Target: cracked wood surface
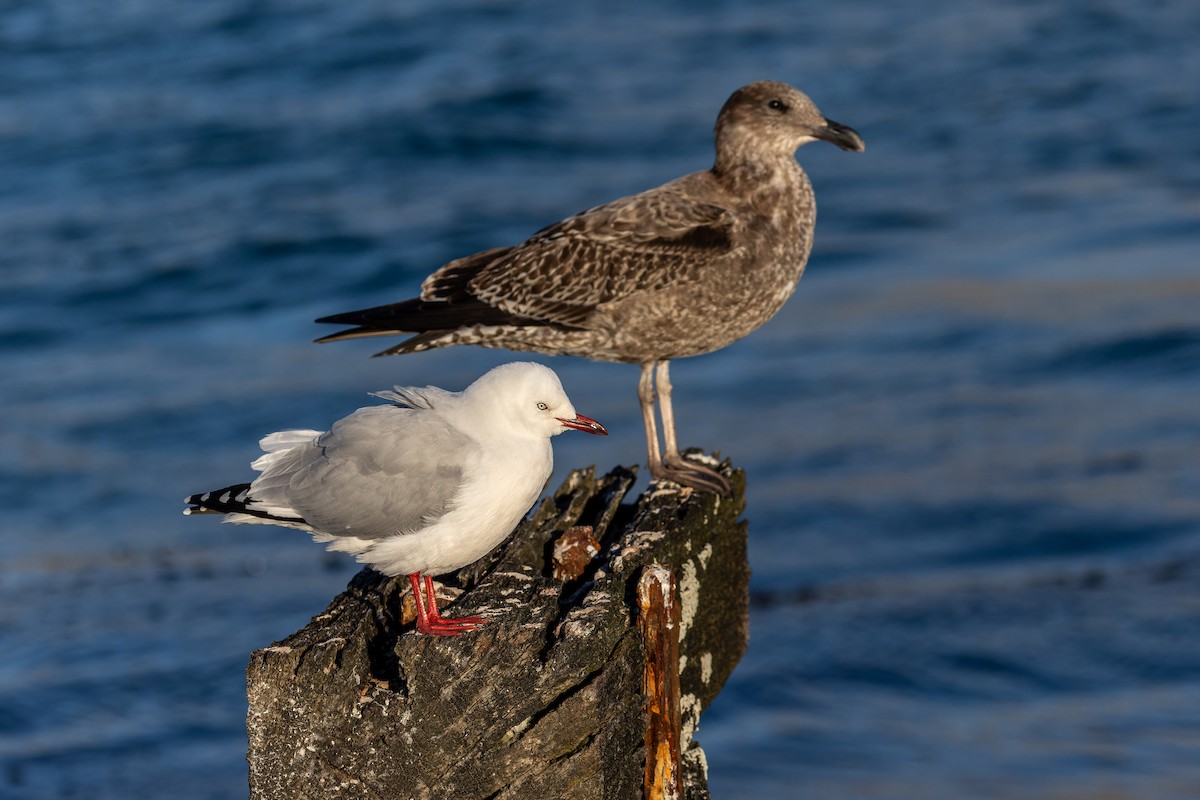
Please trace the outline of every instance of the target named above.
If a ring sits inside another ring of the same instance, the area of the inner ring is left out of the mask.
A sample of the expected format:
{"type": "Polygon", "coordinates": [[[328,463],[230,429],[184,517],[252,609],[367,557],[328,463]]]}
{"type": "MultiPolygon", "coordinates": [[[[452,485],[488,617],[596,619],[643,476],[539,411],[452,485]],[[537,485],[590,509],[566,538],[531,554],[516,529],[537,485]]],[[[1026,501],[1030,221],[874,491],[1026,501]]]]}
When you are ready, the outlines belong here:
{"type": "Polygon", "coordinates": [[[591,469],[575,471],[497,551],[446,581],[465,590],[444,612],[448,616],[481,614],[492,620],[483,630],[459,637],[420,636],[401,622],[407,583],[366,569],[310,624],[281,642],[253,653],[247,673],[251,798],[438,798],[512,800],[557,798],[623,800],[642,797],[646,711],[642,689],[645,649],[636,626],[635,586],[645,566],[655,562],[672,565],[679,589],[683,797],[707,798],[703,753],[691,737],[702,709],[712,701],[744,652],[747,639],[748,572],[743,504],[744,476],[723,466],[736,488],[733,500],[654,485],[633,503],[622,504],[636,476],[622,467],[598,478],[591,469]],[[551,577],[555,539],[580,524],[591,526],[600,551],[579,577],[564,582],[551,577]]]}

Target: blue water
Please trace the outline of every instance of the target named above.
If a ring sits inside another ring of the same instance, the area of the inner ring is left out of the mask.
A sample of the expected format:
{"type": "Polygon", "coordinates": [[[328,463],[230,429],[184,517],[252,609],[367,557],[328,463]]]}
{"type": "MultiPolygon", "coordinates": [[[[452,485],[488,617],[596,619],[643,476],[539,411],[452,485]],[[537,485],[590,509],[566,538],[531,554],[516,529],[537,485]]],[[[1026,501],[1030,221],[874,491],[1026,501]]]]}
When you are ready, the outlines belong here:
{"type": "MultiPolygon", "coordinates": [[[[378,341],[315,347],[315,316],[410,296],[426,273],[450,257],[514,241],[561,216],[709,164],[711,120],[731,89],[757,78],[787,80],[809,92],[827,115],[861,131],[869,147],[861,156],[816,143],[800,151],[822,208],[810,270],[793,301],[759,333],[719,353],[676,363],[673,373],[683,443],[722,451],[748,470],[754,601],[750,652],[700,728],[717,798],[1180,798],[1200,796],[1200,111],[1200,4],[1135,0],[1099,2],[692,3],[304,2],[40,2],[0,8],[0,508],[0,798],[227,798],[245,795],[243,671],[249,651],[285,636],[322,610],[356,568],[291,531],[227,526],[179,515],[183,495],[247,477],[259,435],[285,427],[321,427],[395,382],[459,387],[511,354],[467,348],[372,361],[378,341]]],[[[550,358],[580,410],[609,425],[609,440],[557,439],[559,466],[634,464],[644,456],[631,367],[550,358]]]]}

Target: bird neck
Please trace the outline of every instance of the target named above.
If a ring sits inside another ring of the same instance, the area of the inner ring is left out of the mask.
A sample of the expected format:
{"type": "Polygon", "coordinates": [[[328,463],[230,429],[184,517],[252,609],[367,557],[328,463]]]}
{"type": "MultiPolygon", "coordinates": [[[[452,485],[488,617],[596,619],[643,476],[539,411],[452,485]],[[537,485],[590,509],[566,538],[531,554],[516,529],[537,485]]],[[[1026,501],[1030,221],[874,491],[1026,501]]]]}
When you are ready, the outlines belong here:
{"type": "Polygon", "coordinates": [[[746,197],[774,202],[782,196],[800,194],[810,191],[807,177],[792,154],[763,155],[759,152],[748,158],[737,148],[719,148],[717,158],[712,169],[713,176],[735,197],[746,197]]]}

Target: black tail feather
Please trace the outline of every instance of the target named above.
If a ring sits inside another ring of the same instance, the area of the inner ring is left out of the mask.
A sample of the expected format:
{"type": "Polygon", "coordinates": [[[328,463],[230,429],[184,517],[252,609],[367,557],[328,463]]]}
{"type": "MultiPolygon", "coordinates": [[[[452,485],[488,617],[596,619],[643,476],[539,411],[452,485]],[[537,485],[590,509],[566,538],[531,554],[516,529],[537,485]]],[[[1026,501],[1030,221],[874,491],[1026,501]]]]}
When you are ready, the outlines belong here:
{"type": "Polygon", "coordinates": [[[326,342],[374,336],[447,331],[470,326],[545,326],[545,322],[516,315],[479,302],[453,303],[438,301],[424,301],[415,298],[406,301],[323,317],[315,322],[358,326],[351,329],[320,337],[316,342],[326,342]]]}
{"type": "Polygon", "coordinates": [[[216,490],[189,496],[184,502],[190,505],[182,512],[187,515],[211,513],[216,514],[239,513],[279,522],[307,524],[302,517],[284,517],[247,506],[251,499],[249,495],[250,483],[240,483],[216,490]]]}

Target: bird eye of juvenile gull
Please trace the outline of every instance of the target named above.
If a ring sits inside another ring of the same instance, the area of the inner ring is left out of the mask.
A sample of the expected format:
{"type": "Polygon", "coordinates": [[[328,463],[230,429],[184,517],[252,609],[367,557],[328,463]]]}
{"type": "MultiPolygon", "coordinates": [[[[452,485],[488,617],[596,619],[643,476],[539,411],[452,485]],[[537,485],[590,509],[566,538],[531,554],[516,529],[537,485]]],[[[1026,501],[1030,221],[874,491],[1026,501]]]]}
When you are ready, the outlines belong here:
{"type": "Polygon", "coordinates": [[[495,367],[462,392],[404,386],[375,394],[392,404],[363,408],[334,423],[328,431],[292,430],[271,434],[259,442],[266,453],[251,464],[260,474],[253,481],[187,497],[185,514],[224,513],[226,522],[272,524],[304,530],[331,549],[349,553],[387,575],[408,575],[417,609],[417,630],[424,634],[455,635],[475,630],[487,621],[479,617],[443,618],[439,612],[431,576],[449,573],[478,560],[506,538],[540,495],[553,469],[551,438],[570,429],[605,436],[604,426],[582,414],[566,419],[528,413],[528,400],[546,396],[561,407],[573,408],[553,370],[522,361],[495,367]]]}
{"type": "Polygon", "coordinates": [[[544,228],[522,243],[488,250],[450,261],[424,280],[419,298],[325,317],[317,321],[356,326],[317,340],[329,341],[404,333],[417,334],[378,355],[404,354],[453,345],[470,344],[641,365],[638,388],[652,477],[728,496],[729,482],[716,471],[682,456],[676,439],[668,361],[707,353],[724,347],[756,330],[784,305],[803,274],[812,247],[816,210],[811,183],[794,158],[797,147],[819,139],[858,153],[865,147],[857,131],[824,117],[808,97],[785,83],[762,81],[735,90],[719,112],[715,128],[716,156],[712,168],[680,177],[661,186],[590,209],[544,228]],[[660,417],[663,429],[661,450],[657,425],[660,417]]]}

